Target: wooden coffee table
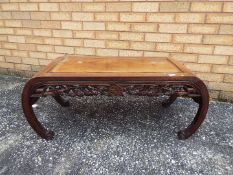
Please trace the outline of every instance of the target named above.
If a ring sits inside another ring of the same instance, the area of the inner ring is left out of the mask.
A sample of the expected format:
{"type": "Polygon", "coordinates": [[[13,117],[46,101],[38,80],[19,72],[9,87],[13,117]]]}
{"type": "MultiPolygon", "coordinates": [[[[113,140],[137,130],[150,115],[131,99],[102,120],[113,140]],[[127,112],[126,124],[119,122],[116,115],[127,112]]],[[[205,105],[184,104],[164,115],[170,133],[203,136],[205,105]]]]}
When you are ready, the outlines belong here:
{"type": "Polygon", "coordinates": [[[199,106],[197,113],[190,125],[186,128],[178,132],[178,139],[186,139],[192,135],[199,127],[205,118],[208,109],[209,101],[208,91],[204,83],[181,64],[172,59],[156,58],[101,57],[89,57],[65,56],[56,59],[43,70],[38,73],[31,79],[27,82],[23,90],[22,97],[22,105],[25,116],[27,120],[36,133],[43,138],[48,140],[53,138],[54,134],[52,131],[45,129],[35,116],[32,106],[39,98],[43,97],[52,96],[61,106],[65,107],[69,106],[69,102],[63,99],[63,96],[67,96],[76,97],[101,95],[114,96],[124,96],[125,94],[141,96],[154,96],[165,95],[169,97],[162,105],[167,108],[169,106],[175,101],[177,97],[191,97],[199,106]]]}

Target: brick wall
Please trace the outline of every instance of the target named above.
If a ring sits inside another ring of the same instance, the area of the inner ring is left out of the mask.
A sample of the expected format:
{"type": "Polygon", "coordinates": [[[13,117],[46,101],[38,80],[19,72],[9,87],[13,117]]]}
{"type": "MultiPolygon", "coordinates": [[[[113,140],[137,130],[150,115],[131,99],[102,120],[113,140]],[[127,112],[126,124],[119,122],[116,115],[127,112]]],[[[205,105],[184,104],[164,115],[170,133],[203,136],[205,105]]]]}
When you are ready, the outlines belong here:
{"type": "Polygon", "coordinates": [[[206,83],[213,98],[233,99],[233,2],[201,1],[179,1],[172,2],[166,1],[129,1],[109,0],[108,1],[92,0],[1,0],[0,7],[0,71],[10,73],[12,72],[27,75],[31,75],[39,70],[53,59],[65,53],[70,54],[84,55],[113,56],[135,56],[170,57],[181,61],[206,83]]]}

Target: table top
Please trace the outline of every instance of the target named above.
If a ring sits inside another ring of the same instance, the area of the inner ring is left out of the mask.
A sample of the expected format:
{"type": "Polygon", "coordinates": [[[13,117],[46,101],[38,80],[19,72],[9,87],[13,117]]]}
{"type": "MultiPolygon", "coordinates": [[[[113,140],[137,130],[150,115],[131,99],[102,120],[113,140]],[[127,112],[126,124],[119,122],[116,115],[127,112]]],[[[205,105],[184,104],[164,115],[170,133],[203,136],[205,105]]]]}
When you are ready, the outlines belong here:
{"type": "Polygon", "coordinates": [[[56,59],[49,64],[46,68],[35,75],[36,77],[40,76],[60,77],[58,76],[67,77],[71,76],[74,77],[107,77],[111,76],[116,77],[124,77],[134,76],[138,77],[151,76],[194,76],[191,72],[180,63],[172,59],[167,58],[147,57],[98,57],[76,56],[63,56],[65,57],[60,57],[56,59]]]}

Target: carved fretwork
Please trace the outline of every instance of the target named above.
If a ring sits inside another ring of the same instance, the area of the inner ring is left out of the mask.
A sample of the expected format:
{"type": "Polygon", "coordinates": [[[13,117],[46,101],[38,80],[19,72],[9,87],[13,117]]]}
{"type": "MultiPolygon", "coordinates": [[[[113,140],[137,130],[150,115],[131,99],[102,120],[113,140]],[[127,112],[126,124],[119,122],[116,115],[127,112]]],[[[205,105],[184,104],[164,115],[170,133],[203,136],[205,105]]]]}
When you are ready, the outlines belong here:
{"type": "Polygon", "coordinates": [[[110,85],[108,89],[108,95],[111,96],[123,96],[123,88],[121,86],[113,84],[114,85],[110,85]]]}
{"type": "Polygon", "coordinates": [[[94,96],[98,95],[115,96],[122,96],[126,94],[130,95],[145,96],[152,96],[167,95],[169,96],[173,94],[177,94],[179,96],[184,96],[195,97],[199,96],[199,95],[196,90],[192,87],[188,85],[182,85],[166,84],[162,85],[140,84],[131,85],[123,84],[112,84],[110,85],[45,85],[40,87],[35,90],[31,96],[32,97],[43,97],[47,96],[64,95],[73,97],[76,96],[80,97],[85,96],[94,96]]]}

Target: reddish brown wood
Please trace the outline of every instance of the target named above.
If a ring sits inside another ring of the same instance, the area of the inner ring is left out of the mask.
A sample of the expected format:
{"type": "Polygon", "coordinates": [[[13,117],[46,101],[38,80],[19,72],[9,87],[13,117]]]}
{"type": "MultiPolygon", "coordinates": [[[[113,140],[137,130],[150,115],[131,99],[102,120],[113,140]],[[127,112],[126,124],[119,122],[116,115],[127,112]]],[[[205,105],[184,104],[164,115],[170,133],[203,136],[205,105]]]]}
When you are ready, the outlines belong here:
{"type": "MultiPolygon", "coordinates": [[[[24,113],[27,120],[36,133],[43,138],[48,140],[53,138],[54,133],[45,129],[36,117],[31,106],[41,97],[51,96],[62,106],[69,106],[69,102],[65,101],[61,96],[67,95],[72,97],[76,96],[78,97],[94,95],[121,96],[125,94],[147,96],[151,96],[166,95],[171,97],[167,101],[163,103],[163,106],[168,107],[175,101],[177,97],[189,97],[199,104],[199,109],[192,123],[185,129],[178,132],[178,139],[186,139],[192,135],[200,126],[204,120],[208,109],[209,100],[208,91],[204,83],[182,65],[174,60],[167,59],[167,61],[161,62],[161,65],[150,66],[149,72],[147,68],[149,63],[145,61],[152,61],[151,58],[145,60],[141,59],[131,60],[123,58],[116,58],[119,60],[119,64],[125,61],[125,63],[137,66],[134,68],[130,67],[129,71],[127,66],[121,67],[117,66],[113,68],[115,72],[110,72],[108,67],[112,60],[106,62],[109,64],[104,64],[104,59],[101,60],[104,66],[101,63],[95,64],[99,66],[96,70],[100,71],[106,67],[108,68],[100,72],[92,72],[91,73],[87,63],[86,65],[87,69],[81,68],[84,72],[63,72],[61,68],[67,65],[61,65],[67,58],[62,57],[57,59],[27,82],[22,93],[22,104],[24,113]],[[141,67],[139,72],[132,72],[138,69],[135,68],[140,65],[137,61],[142,63],[145,67],[141,67]],[[169,66],[165,68],[166,72],[162,72],[164,66],[169,66]],[[174,72],[168,73],[169,69],[173,70],[174,72]],[[60,65],[62,66],[60,68],[55,66],[60,65]],[[159,73],[155,71],[159,69],[159,73]],[[85,72],[86,69],[90,72],[85,72]]],[[[73,55],[70,66],[73,66],[75,60],[73,55]]],[[[79,60],[86,61],[78,57],[75,59],[79,60]]],[[[115,57],[113,60],[114,64],[117,63],[115,57]]],[[[97,58],[93,58],[93,60],[98,62],[97,58]]],[[[69,71],[69,66],[64,68],[69,71]]],[[[92,61],[89,57],[87,60],[92,61]]],[[[73,67],[72,70],[76,70],[73,67]]]]}
{"type": "Polygon", "coordinates": [[[29,80],[29,82],[25,85],[22,95],[22,103],[23,111],[27,120],[36,133],[43,138],[47,140],[49,140],[53,139],[54,133],[55,132],[45,129],[42,125],[38,120],[36,117],[32,108],[32,101],[30,96],[31,96],[33,89],[32,89],[33,87],[29,80]]]}

